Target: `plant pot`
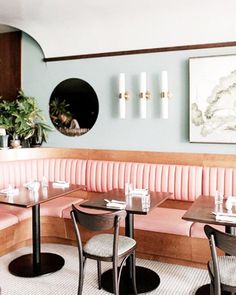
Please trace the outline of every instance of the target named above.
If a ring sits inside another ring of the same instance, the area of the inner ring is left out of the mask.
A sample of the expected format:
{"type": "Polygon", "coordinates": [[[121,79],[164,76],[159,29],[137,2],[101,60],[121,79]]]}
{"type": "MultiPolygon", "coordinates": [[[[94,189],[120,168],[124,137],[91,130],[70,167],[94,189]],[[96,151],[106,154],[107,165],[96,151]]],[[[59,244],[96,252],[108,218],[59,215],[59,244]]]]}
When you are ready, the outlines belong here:
{"type": "Polygon", "coordinates": [[[35,136],[33,136],[29,139],[30,143],[30,147],[34,148],[35,147],[41,147],[42,143],[43,142],[41,137],[35,136]]]}
{"type": "Polygon", "coordinates": [[[0,149],[7,149],[8,147],[8,139],[9,135],[0,135],[0,149]]]}
{"type": "Polygon", "coordinates": [[[14,148],[21,148],[20,142],[21,144],[20,140],[16,139],[15,140],[11,140],[10,143],[11,147],[14,148]]]}

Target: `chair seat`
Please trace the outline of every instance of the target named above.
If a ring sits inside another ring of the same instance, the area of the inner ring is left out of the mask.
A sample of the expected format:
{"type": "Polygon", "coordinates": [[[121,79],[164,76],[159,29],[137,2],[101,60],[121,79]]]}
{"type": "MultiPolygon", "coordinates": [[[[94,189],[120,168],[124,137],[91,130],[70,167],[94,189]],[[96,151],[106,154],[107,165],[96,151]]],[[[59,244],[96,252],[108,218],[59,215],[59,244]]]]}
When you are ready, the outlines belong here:
{"type": "MultiPolygon", "coordinates": [[[[222,284],[227,285],[234,287],[236,287],[236,257],[234,256],[219,256],[218,259],[219,266],[220,272],[220,280],[222,284]]],[[[209,266],[212,273],[213,273],[213,264],[212,259],[209,263],[209,266]]]]}
{"type": "MultiPolygon", "coordinates": [[[[114,235],[110,234],[99,234],[94,236],[89,240],[88,240],[84,247],[84,253],[86,253],[90,255],[94,255],[100,257],[104,257],[108,258],[113,256],[113,239],[114,235]]],[[[124,236],[119,236],[118,251],[118,256],[119,256],[125,253],[136,245],[136,241],[134,239],[124,236]]]]}

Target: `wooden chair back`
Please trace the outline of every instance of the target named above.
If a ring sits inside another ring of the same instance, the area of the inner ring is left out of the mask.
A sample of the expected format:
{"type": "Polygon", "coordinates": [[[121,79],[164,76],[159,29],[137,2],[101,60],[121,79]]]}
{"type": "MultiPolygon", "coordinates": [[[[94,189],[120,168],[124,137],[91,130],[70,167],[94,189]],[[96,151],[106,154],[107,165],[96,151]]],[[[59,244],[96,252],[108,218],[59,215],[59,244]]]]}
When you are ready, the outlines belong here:
{"type": "Polygon", "coordinates": [[[116,226],[120,221],[120,220],[124,219],[126,215],[126,211],[124,210],[112,212],[110,212],[102,214],[93,214],[82,211],[78,208],[76,206],[72,205],[72,211],[75,218],[76,222],[87,229],[91,230],[92,231],[101,231],[110,229],[116,227],[116,226]]]}
{"type": "Polygon", "coordinates": [[[206,235],[210,242],[210,246],[212,244],[213,238],[214,240],[215,247],[216,247],[222,250],[226,253],[232,256],[236,256],[236,237],[235,235],[231,235],[220,231],[208,225],[205,225],[204,230],[206,235]]]}

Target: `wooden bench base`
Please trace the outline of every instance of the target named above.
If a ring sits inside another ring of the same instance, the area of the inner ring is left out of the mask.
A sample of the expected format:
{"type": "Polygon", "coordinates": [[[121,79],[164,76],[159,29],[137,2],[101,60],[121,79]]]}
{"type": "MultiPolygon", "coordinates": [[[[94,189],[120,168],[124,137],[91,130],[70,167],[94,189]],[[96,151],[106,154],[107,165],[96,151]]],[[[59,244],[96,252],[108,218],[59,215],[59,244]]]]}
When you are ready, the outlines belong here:
{"type": "MultiPolygon", "coordinates": [[[[140,230],[135,230],[135,238],[137,242],[137,257],[184,265],[206,268],[206,264],[210,257],[209,247],[207,239],[192,238],[184,236],[140,230]]],[[[76,245],[74,231],[71,220],[54,217],[41,217],[41,239],[42,243],[55,243],[71,245],[76,245]]],[[[0,256],[32,243],[31,237],[32,233],[31,226],[31,219],[28,219],[17,224],[0,231],[0,256]]],[[[81,233],[85,241],[92,235],[87,231],[81,233]]],[[[120,231],[124,232],[123,227],[120,231]]]]}

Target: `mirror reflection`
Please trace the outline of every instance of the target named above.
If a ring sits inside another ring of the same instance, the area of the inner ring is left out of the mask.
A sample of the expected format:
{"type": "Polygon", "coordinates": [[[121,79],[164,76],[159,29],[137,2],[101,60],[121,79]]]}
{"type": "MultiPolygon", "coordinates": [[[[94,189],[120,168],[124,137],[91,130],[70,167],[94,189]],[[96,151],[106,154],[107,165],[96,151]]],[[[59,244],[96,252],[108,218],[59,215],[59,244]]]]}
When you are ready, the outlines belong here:
{"type": "Polygon", "coordinates": [[[98,100],[97,96],[94,90],[89,83],[81,79],[75,78],[72,78],[65,80],[58,84],[53,91],[50,98],[49,107],[50,117],[53,124],[62,134],[69,136],[79,136],[84,134],[88,132],[93,126],[97,120],[99,107],[98,100]]]}

